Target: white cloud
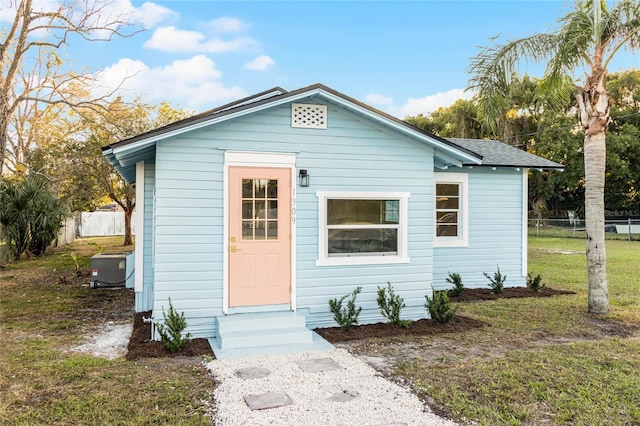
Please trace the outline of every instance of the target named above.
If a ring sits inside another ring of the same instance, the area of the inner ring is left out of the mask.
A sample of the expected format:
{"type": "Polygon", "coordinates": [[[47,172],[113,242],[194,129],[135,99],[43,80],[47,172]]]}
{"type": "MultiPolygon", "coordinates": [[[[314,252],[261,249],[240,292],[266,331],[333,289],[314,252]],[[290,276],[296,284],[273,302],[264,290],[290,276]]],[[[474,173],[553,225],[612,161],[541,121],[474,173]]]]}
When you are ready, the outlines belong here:
{"type": "Polygon", "coordinates": [[[245,22],[235,18],[225,17],[210,20],[209,22],[205,24],[215,32],[219,33],[240,32],[246,30],[250,25],[245,22]]]}
{"type": "Polygon", "coordinates": [[[376,105],[392,105],[393,103],[393,98],[378,94],[373,93],[365,96],[365,100],[370,103],[376,105]]]}
{"type": "Polygon", "coordinates": [[[473,95],[473,94],[462,89],[455,88],[445,92],[441,92],[416,99],[415,98],[411,98],[402,106],[398,109],[394,109],[391,113],[401,118],[414,115],[431,113],[441,107],[445,107],[449,106],[459,99],[470,99],[473,95]]]}
{"type": "MultiPolygon", "coordinates": [[[[176,12],[152,2],[144,2],[139,8],[135,9],[135,15],[145,28],[152,28],[169,16],[175,16],[176,12]]],[[[127,0],[126,0],[129,4],[131,3],[127,0]]]]}
{"type": "Polygon", "coordinates": [[[266,55],[260,55],[253,60],[249,62],[244,65],[245,68],[250,70],[263,71],[275,64],[275,63],[271,57],[266,55]]]}
{"type": "Polygon", "coordinates": [[[249,37],[239,37],[229,40],[223,40],[217,37],[209,39],[201,32],[178,29],[174,26],[159,27],[155,30],[151,38],[144,43],[144,47],[159,50],[173,52],[219,52],[238,51],[243,49],[248,46],[256,44],[255,40],[249,37]]]}
{"type": "Polygon", "coordinates": [[[105,69],[99,76],[102,86],[107,89],[112,90],[120,85],[117,94],[128,100],[140,95],[146,102],[153,103],[165,101],[198,111],[209,108],[227,101],[241,98],[247,95],[241,87],[225,87],[220,80],[222,73],[217,69],[214,61],[203,55],[196,55],[191,58],[183,60],[176,60],[167,65],[150,68],[141,61],[127,58],[120,59],[117,63],[105,69]]]}

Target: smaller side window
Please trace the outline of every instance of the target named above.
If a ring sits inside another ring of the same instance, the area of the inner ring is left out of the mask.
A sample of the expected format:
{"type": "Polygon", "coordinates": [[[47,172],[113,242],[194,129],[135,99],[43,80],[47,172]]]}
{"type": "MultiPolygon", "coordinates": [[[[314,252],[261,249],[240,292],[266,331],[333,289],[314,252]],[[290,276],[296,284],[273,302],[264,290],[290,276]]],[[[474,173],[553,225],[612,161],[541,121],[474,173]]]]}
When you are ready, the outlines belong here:
{"type": "Polygon", "coordinates": [[[460,229],[460,183],[436,183],[436,237],[458,237],[460,229]]]}
{"type": "Polygon", "coordinates": [[[435,197],[434,204],[435,208],[434,217],[434,246],[467,246],[468,242],[468,175],[463,173],[434,173],[435,183],[434,193],[435,197]]]}

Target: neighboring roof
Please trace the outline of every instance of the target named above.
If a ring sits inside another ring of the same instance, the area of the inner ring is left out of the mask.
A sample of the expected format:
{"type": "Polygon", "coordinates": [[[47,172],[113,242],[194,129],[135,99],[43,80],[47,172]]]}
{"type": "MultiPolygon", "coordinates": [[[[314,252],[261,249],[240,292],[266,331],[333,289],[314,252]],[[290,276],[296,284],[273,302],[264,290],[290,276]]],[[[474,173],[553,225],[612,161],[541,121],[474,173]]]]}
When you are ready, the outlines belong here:
{"type": "Polygon", "coordinates": [[[540,169],[564,169],[563,165],[529,153],[496,140],[465,139],[453,138],[448,138],[448,140],[466,149],[477,153],[483,157],[482,166],[489,167],[516,167],[540,169]]]}

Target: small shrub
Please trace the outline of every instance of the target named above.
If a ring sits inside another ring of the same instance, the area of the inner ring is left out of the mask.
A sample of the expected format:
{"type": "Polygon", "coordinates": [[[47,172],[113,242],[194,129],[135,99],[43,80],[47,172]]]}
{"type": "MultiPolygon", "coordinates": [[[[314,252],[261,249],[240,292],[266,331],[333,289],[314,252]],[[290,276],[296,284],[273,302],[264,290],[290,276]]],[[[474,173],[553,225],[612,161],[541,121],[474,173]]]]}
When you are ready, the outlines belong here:
{"type": "Polygon", "coordinates": [[[179,315],[173,307],[169,297],[169,308],[168,315],[165,311],[163,306],[162,311],[165,324],[156,321],[156,326],[162,342],[166,349],[172,352],[180,351],[191,337],[190,332],[183,336],[181,332],[186,328],[187,324],[183,311],[179,315]]]}
{"type": "Polygon", "coordinates": [[[329,300],[330,311],[334,314],[334,319],[339,326],[344,329],[347,329],[356,324],[358,324],[358,317],[363,308],[361,306],[356,309],[355,302],[357,296],[363,288],[359,286],[350,294],[345,295],[339,299],[337,298],[329,300]],[[347,302],[347,307],[343,309],[343,301],[351,295],[351,299],[347,302]]]}
{"type": "Polygon", "coordinates": [[[542,279],[540,274],[538,274],[534,277],[530,272],[527,276],[527,287],[536,292],[538,292],[546,287],[544,283],[542,283],[542,279]]]}
{"type": "Polygon", "coordinates": [[[390,282],[388,282],[387,288],[382,287],[378,287],[377,294],[377,302],[383,316],[387,319],[389,323],[406,328],[413,322],[409,320],[401,320],[400,315],[401,309],[405,307],[404,299],[400,296],[395,294],[390,282]]]}
{"type": "Polygon", "coordinates": [[[461,275],[457,273],[449,273],[448,278],[447,276],[446,280],[448,283],[453,284],[453,289],[449,290],[450,294],[454,296],[458,296],[461,295],[464,290],[464,286],[462,280],[461,275]]]}
{"type": "Polygon", "coordinates": [[[68,256],[73,260],[75,268],[75,272],[77,277],[80,277],[81,275],[80,265],[79,264],[77,255],[73,252],[72,252],[68,254],[64,254],[61,256],[68,256]]]}
{"type": "Polygon", "coordinates": [[[506,275],[502,275],[500,271],[498,265],[497,272],[494,273],[493,278],[486,273],[483,273],[485,277],[490,280],[490,286],[492,289],[492,293],[497,294],[502,294],[504,291],[504,284],[506,280],[507,276],[506,275]]]}
{"type": "Polygon", "coordinates": [[[432,319],[441,324],[446,324],[452,320],[456,312],[458,307],[451,308],[449,298],[446,291],[435,292],[434,290],[432,299],[425,295],[426,301],[425,306],[428,310],[432,319]]]}

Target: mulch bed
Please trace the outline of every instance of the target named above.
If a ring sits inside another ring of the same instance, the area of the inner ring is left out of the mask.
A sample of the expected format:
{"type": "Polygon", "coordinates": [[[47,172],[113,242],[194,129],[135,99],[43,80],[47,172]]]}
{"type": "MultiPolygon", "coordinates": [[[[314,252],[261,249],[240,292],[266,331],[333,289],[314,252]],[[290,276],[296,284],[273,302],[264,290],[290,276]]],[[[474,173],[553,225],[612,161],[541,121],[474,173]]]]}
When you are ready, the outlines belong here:
{"type": "Polygon", "coordinates": [[[475,328],[483,327],[486,324],[481,321],[470,318],[464,316],[456,315],[450,323],[446,324],[441,324],[429,319],[421,319],[413,322],[406,328],[387,323],[381,323],[353,326],[347,330],[339,327],[319,328],[314,330],[329,342],[334,343],[365,339],[370,338],[388,338],[402,336],[426,336],[444,333],[452,333],[466,331],[475,328]]]}
{"type": "MultiPolygon", "coordinates": [[[[449,324],[439,324],[432,320],[424,319],[414,321],[406,328],[386,323],[380,323],[354,326],[347,330],[338,327],[320,328],[314,330],[329,342],[335,343],[373,338],[390,338],[400,336],[426,336],[447,333],[461,332],[484,326],[483,322],[457,314],[449,324]]],[[[151,317],[151,311],[135,314],[133,330],[128,347],[127,359],[132,360],[143,358],[176,357],[215,356],[207,340],[203,338],[191,339],[180,352],[169,352],[160,341],[150,341],[151,323],[144,323],[142,317],[151,317]]],[[[538,297],[547,297],[559,295],[574,294],[576,292],[546,288],[536,292],[530,288],[505,288],[503,294],[493,294],[490,289],[465,289],[460,296],[450,296],[451,302],[469,302],[507,298],[538,297]]]]}
{"type": "Polygon", "coordinates": [[[450,291],[448,295],[451,302],[474,302],[486,300],[491,300],[507,298],[543,297],[548,297],[562,295],[576,294],[574,291],[558,290],[546,287],[537,292],[527,287],[507,287],[502,294],[493,294],[489,288],[477,289],[465,289],[460,296],[452,296],[450,291]]]}
{"type": "Polygon", "coordinates": [[[145,323],[142,319],[143,316],[149,318],[151,315],[151,311],[146,311],[135,314],[132,334],[128,346],[127,359],[134,360],[145,358],[176,357],[191,357],[208,355],[213,358],[214,354],[207,340],[203,338],[196,338],[192,339],[186,343],[182,350],[175,352],[169,352],[160,341],[150,341],[151,329],[151,323],[145,323]]]}

